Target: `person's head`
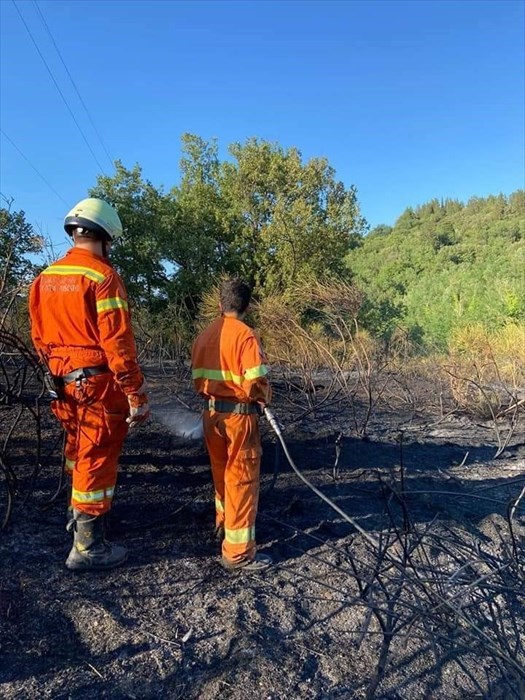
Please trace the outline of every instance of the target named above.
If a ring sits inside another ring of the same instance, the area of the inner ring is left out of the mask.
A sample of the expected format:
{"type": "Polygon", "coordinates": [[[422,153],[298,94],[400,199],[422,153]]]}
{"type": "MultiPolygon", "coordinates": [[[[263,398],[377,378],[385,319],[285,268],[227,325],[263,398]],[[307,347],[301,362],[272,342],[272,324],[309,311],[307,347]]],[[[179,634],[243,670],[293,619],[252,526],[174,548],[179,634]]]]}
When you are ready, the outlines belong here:
{"type": "Polygon", "coordinates": [[[220,287],[220,307],[223,314],[227,315],[242,316],[246,312],[251,300],[251,289],[247,283],[242,280],[237,278],[224,280],[220,287]]]}
{"type": "Polygon", "coordinates": [[[104,200],[96,198],[87,198],[79,202],[66,216],[64,222],[65,231],[73,238],[75,245],[87,248],[106,256],[113,241],[122,235],[123,231],[122,224],[116,210],[104,200]]]}

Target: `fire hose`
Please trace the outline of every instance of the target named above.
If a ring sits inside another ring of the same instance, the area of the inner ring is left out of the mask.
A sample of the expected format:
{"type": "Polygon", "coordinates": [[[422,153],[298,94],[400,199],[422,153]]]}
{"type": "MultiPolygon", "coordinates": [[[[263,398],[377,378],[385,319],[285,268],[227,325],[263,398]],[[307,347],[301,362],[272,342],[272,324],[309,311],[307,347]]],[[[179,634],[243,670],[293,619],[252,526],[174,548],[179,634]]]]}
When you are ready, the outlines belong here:
{"type": "Polygon", "coordinates": [[[264,415],[272,429],[276,435],[283,449],[285,455],[290,465],[299,478],[319,497],[324,501],[346,521],[354,527],[371,544],[375,547],[379,547],[377,541],[368,533],[350,516],[340,508],[335,503],[308,480],[295,464],[290,454],[282,433],[282,429],[280,424],[274,413],[265,405],[263,411],[264,415]]]}

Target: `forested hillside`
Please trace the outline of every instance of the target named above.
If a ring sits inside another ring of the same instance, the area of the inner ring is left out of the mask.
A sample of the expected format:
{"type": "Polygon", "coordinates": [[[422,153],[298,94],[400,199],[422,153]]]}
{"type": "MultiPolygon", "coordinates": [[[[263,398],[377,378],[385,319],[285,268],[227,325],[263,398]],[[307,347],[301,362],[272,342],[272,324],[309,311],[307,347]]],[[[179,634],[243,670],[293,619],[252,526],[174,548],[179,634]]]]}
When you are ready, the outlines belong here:
{"type": "Polygon", "coordinates": [[[510,322],[525,323],[525,191],[472,199],[466,203],[453,200],[435,200],[403,212],[393,227],[380,226],[367,233],[367,224],[360,211],[356,186],[345,187],[325,158],[314,158],[304,163],[300,151],[257,139],[230,145],[228,160],[219,160],[217,144],[187,133],[183,137],[182,180],[166,193],[143,180],[139,165],[130,171],[118,163],[115,178],[101,177],[91,195],[105,197],[116,203],[129,231],[125,247],[116,250],[114,258],[126,275],[132,294],[152,311],[169,307],[171,316],[195,312],[204,294],[222,273],[244,275],[254,286],[259,300],[275,294],[287,296],[297,285],[336,281],[353,282],[365,294],[359,317],[360,325],[385,340],[398,328],[406,330],[419,347],[445,349],[452,330],[479,323],[490,333],[510,322]]]}
{"type": "MultiPolygon", "coordinates": [[[[230,145],[228,159],[220,160],[217,143],[186,133],[182,138],[182,156],[179,182],[167,190],[144,179],[139,163],[130,169],[117,161],[114,176],[100,176],[89,194],[107,199],[117,207],[127,235],[112,248],[112,260],[124,277],[135,311],[135,318],[150,346],[161,344],[179,355],[187,352],[203,302],[222,274],[241,275],[254,286],[256,300],[277,308],[300,311],[294,320],[315,335],[323,328],[316,324],[324,301],[313,309],[307,299],[320,285],[335,285],[333,300],[341,297],[341,286],[350,290],[352,314],[341,307],[342,322],[358,327],[383,342],[401,330],[417,350],[446,350],[453,333],[472,326],[494,335],[510,323],[522,333],[525,322],[525,190],[466,201],[435,200],[403,212],[393,227],[381,225],[370,231],[360,210],[356,186],[345,186],[325,158],[313,158],[305,162],[298,150],[254,138],[230,145]]],[[[0,278],[5,293],[35,273],[35,265],[26,264],[26,253],[44,252],[42,239],[33,233],[22,212],[3,210],[0,243],[6,262],[0,278]]],[[[275,313],[265,314],[265,327],[274,322],[275,313]]]]}
{"type": "Polygon", "coordinates": [[[525,191],[519,190],[507,197],[502,195],[470,199],[466,204],[453,200],[433,200],[415,209],[407,208],[393,226],[378,226],[362,239],[362,245],[348,253],[346,261],[355,281],[367,294],[367,321],[379,333],[390,332],[398,323],[407,328],[414,339],[444,348],[452,331],[470,324],[480,324],[489,331],[496,331],[509,322],[521,323],[525,322],[525,191]]]}

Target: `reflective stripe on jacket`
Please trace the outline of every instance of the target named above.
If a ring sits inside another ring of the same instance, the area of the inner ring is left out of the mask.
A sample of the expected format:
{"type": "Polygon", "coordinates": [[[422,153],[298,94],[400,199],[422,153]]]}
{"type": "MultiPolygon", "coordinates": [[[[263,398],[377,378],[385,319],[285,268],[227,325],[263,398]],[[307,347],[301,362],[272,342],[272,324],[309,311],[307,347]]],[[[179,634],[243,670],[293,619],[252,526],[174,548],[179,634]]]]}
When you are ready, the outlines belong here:
{"type": "Polygon", "coordinates": [[[45,269],[31,285],[29,304],[31,323],[31,336],[36,349],[45,355],[52,374],[63,375],[77,368],[107,364],[124,393],[135,393],[143,384],[143,377],[137,362],[136,349],[130,318],[126,290],[120,277],[107,260],[84,249],[73,247],[65,256],[45,269]]]}
{"type": "Polygon", "coordinates": [[[271,391],[267,376],[266,359],[254,331],[241,321],[231,317],[221,317],[205,329],[194,342],[192,353],[192,374],[196,391],[204,396],[244,402],[262,401],[268,404],[271,398],[271,391]]]}

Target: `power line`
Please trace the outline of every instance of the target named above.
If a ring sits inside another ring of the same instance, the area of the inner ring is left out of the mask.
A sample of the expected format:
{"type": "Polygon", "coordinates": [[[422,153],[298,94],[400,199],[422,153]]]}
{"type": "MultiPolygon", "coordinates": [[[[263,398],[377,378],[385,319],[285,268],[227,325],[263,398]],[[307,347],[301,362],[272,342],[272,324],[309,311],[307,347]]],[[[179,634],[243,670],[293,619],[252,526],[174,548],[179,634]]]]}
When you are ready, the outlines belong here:
{"type": "Polygon", "coordinates": [[[56,43],[52,33],[45,19],[37,0],[33,0],[33,3],[38,12],[63,66],[72,84],[78,98],[84,109],[96,135],[112,167],[113,167],[113,161],[98,130],[97,129],[88,109],[65,62],[57,44],[56,43]]]}
{"type": "Polygon", "coordinates": [[[16,10],[30,37],[37,51],[49,74],[64,103],[70,114],[85,143],[88,148],[101,172],[105,174],[104,169],[98,160],[76,118],[73,111],[69,105],[56,80],[51,70],[39,48],[37,43],[17,5],[16,0],[12,0],[16,10]]]}
{"type": "Polygon", "coordinates": [[[67,206],[69,206],[67,202],[48,181],[32,163],[27,157],[13,141],[5,132],[0,126],[0,132],[37,174],[56,196],[67,206]]]}

